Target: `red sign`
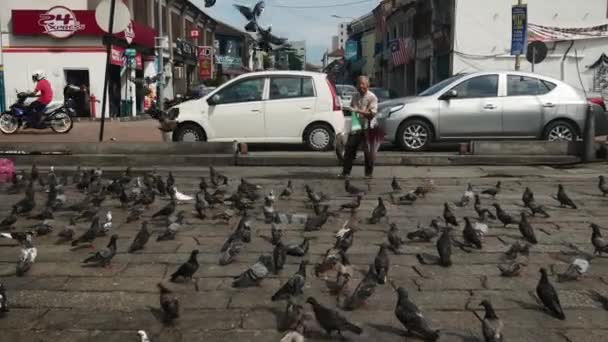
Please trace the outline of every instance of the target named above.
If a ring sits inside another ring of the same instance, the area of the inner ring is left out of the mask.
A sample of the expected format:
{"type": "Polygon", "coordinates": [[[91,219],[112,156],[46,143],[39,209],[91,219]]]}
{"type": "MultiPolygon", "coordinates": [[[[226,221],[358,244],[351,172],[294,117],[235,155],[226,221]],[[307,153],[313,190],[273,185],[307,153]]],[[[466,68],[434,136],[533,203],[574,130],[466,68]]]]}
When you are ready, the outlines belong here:
{"type": "MultiPolygon", "coordinates": [[[[72,36],[102,36],[106,33],[97,25],[95,17],[95,11],[81,10],[71,10],[62,6],[57,6],[47,10],[12,10],[11,23],[12,21],[12,34],[20,36],[24,36],[47,35],[56,38],[68,38],[72,36]]],[[[133,43],[146,47],[154,48],[155,44],[154,40],[157,32],[152,28],[136,22],[132,22],[132,32],[121,32],[114,35],[125,40],[132,38],[133,43]]]]}
{"type": "Polygon", "coordinates": [[[191,30],[190,33],[190,37],[193,38],[198,38],[199,36],[199,31],[197,30],[191,30]]]}
{"type": "Polygon", "coordinates": [[[212,68],[213,52],[213,48],[209,46],[198,46],[198,57],[199,79],[202,80],[207,80],[212,78],[212,68]]]}
{"type": "MultiPolygon", "coordinates": [[[[126,66],[127,62],[127,58],[124,54],[125,49],[119,46],[112,45],[111,47],[110,60],[110,64],[118,66],[126,66]]],[[[135,69],[139,70],[143,70],[143,66],[142,57],[141,53],[138,52],[135,57],[135,69]]]]}

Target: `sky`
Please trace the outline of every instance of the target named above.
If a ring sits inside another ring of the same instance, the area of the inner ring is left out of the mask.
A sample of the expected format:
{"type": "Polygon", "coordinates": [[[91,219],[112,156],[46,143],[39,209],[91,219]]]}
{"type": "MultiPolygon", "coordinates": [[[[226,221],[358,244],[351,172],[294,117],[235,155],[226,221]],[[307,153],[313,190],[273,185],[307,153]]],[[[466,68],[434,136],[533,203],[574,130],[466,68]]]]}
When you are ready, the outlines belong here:
{"type": "MultiPolygon", "coordinates": [[[[261,27],[266,27],[271,24],[275,35],[295,41],[306,40],[307,48],[307,62],[313,64],[320,65],[322,56],[326,50],[331,48],[331,37],[338,34],[338,25],[342,22],[346,22],[370,12],[378,4],[379,0],[265,0],[266,7],[260,21],[261,27]],[[332,15],[338,15],[348,19],[333,18],[332,15]],[[293,8],[295,7],[313,7],[311,8],[293,8]]],[[[218,0],[212,8],[204,8],[204,0],[190,0],[212,17],[235,27],[243,29],[247,22],[232,4],[239,4],[253,7],[258,0],[218,0]]]]}

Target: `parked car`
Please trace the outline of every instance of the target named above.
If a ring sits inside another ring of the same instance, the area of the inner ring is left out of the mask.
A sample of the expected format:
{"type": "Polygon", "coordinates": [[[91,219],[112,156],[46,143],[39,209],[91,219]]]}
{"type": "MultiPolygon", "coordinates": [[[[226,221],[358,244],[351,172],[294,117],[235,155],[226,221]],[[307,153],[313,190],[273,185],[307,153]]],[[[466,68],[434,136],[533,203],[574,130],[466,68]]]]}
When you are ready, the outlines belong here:
{"type": "Polygon", "coordinates": [[[337,93],[340,98],[342,105],[345,110],[350,110],[350,106],[352,99],[353,95],[357,93],[357,89],[352,85],[342,84],[337,84],[336,87],[337,93]]]}
{"type": "MultiPolygon", "coordinates": [[[[416,96],[396,99],[380,103],[378,116],[380,125],[384,128],[387,140],[408,151],[420,151],[428,149],[431,143],[437,141],[468,141],[478,139],[534,139],[572,141],[580,137],[583,130],[588,105],[588,101],[580,90],[558,80],[532,73],[495,71],[460,74],[438,83],[416,96]]],[[[598,135],[606,135],[606,115],[602,110],[600,115],[596,115],[596,131],[598,135]]]]}
{"type": "Polygon", "coordinates": [[[379,102],[383,102],[392,99],[396,97],[394,93],[389,90],[382,88],[376,87],[372,87],[368,89],[377,97],[379,102]]]}
{"type": "Polygon", "coordinates": [[[344,118],[335,89],[325,74],[309,72],[289,71],[266,71],[245,74],[233,79],[201,98],[185,102],[170,109],[167,114],[178,122],[172,137],[174,141],[235,141],[250,143],[305,143],[310,149],[318,151],[328,150],[334,147],[336,135],[342,133],[344,128],[344,118]]]}
{"type": "Polygon", "coordinates": [[[216,89],[216,87],[209,87],[203,84],[199,84],[195,86],[194,86],[189,89],[188,94],[190,97],[194,99],[201,98],[216,89]]]}

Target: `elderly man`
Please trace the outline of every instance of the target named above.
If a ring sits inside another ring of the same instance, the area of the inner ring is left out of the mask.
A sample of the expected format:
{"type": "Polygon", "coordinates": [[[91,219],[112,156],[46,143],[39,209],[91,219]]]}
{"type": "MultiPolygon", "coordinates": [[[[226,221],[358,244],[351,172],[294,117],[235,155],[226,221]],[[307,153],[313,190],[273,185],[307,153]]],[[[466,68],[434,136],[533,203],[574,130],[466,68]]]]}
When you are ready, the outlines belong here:
{"type": "MultiPolygon", "coordinates": [[[[357,80],[357,85],[358,93],[353,96],[351,104],[353,115],[352,119],[357,118],[361,125],[351,125],[351,131],[348,137],[345,147],[343,169],[341,177],[349,177],[351,172],[354,160],[356,159],[357,151],[360,145],[365,142],[365,131],[371,128],[375,128],[378,124],[376,117],[378,106],[378,100],[376,96],[368,90],[369,86],[369,78],[365,76],[360,76],[357,80]]],[[[372,152],[371,154],[366,147],[365,152],[365,177],[372,178],[374,163],[372,152]]]]}

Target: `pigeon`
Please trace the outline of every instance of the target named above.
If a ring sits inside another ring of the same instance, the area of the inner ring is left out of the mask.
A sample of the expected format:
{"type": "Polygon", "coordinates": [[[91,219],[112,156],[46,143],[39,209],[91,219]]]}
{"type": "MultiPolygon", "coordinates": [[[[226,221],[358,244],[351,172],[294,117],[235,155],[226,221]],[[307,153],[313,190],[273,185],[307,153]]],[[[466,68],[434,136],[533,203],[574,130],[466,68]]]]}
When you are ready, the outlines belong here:
{"type": "Polygon", "coordinates": [[[418,224],[418,230],[409,233],[405,236],[410,240],[426,242],[429,242],[439,234],[440,229],[438,220],[433,219],[429,227],[421,227],[418,224]]]}
{"type": "Polygon", "coordinates": [[[4,314],[8,312],[9,312],[8,299],[8,298],[6,294],[6,290],[3,284],[1,282],[0,285],[0,314],[4,314]]]}
{"type": "Polygon", "coordinates": [[[149,231],[148,230],[148,223],[149,222],[146,221],[142,222],[141,227],[131,244],[128,251],[130,253],[134,253],[135,251],[142,250],[148,241],[151,235],[149,231]]]}
{"type": "Polygon", "coordinates": [[[76,224],[74,219],[70,217],[70,221],[69,224],[65,226],[63,230],[58,233],[58,237],[60,237],[62,241],[69,241],[73,240],[75,234],[76,224]]]}
{"type": "Polygon", "coordinates": [[[339,312],[323,306],[313,297],[308,297],[306,302],[312,306],[316,320],[329,336],[333,331],[337,331],[340,336],[342,336],[342,331],[350,331],[358,335],[362,334],[362,329],[346,320],[339,312]]]}
{"type": "Polygon", "coordinates": [[[335,268],[339,262],[345,263],[346,256],[344,251],[334,248],[329,248],[325,253],[322,258],[320,262],[315,266],[315,276],[319,277],[322,274],[326,272],[335,268]]]}
{"type": "Polygon", "coordinates": [[[298,271],[288,279],[288,280],[271,298],[272,301],[285,300],[292,296],[297,296],[303,294],[303,288],[305,284],[306,280],[306,268],[308,261],[303,260],[300,264],[298,271]]]}
{"type": "Polygon", "coordinates": [[[279,198],[284,199],[286,199],[290,197],[293,193],[292,181],[290,180],[289,179],[287,185],[285,188],[281,193],[279,196],[279,198]]]}
{"type": "Polygon", "coordinates": [[[526,187],[523,194],[522,195],[522,201],[524,204],[524,206],[528,207],[529,203],[533,202],[535,200],[534,198],[534,194],[530,188],[528,187],[526,187]]]}
{"type": "Polygon", "coordinates": [[[174,240],[177,233],[183,223],[183,221],[185,218],[184,214],[180,211],[174,221],[174,223],[172,219],[169,219],[167,223],[168,223],[167,228],[157,237],[157,241],[161,241],[174,240]]]}
{"type": "Polygon", "coordinates": [[[8,216],[1,222],[0,223],[0,229],[8,229],[12,227],[12,225],[16,223],[17,221],[17,212],[16,208],[13,208],[9,216],[8,216]]]}
{"type": "Polygon", "coordinates": [[[434,182],[431,178],[427,178],[423,186],[418,186],[414,191],[414,192],[417,196],[424,197],[426,196],[426,194],[432,191],[434,187],[434,182]]]}
{"type": "Polygon", "coordinates": [[[95,218],[93,218],[93,222],[91,222],[91,225],[87,231],[75,240],[72,241],[72,246],[76,246],[81,243],[87,243],[92,245],[93,242],[97,236],[100,228],[99,225],[99,216],[95,216],[95,218]]]}
{"type": "Polygon", "coordinates": [[[465,226],[463,230],[463,238],[466,244],[474,247],[478,249],[482,249],[481,235],[479,231],[473,228],[473,226],[471,223],[470,218],[465,216],[464,218],[465,222],[465,226]]]}
{"type": "Polygon", "coordinates": [[[195,202],[195,211],[196,213],[198,218],[202,220],[206,219],[207,215],[206,215],[205,211],[209,206],[209,204],[199,195],[201,194],[197,194],[195,197],[196,201],[195,202]]]}
{"type": "Polygon", "coordinates": [[[365,194],[365,191],[357,187],[350,182],[350,180],[346,179],[344,182],[345,191],[350,194],[353,195],[361,195],[365,194]]]}
{"type": "Polygon", "coordinates": [[[36,224],[35,225],[31,227],[35,231],[37,236],[43,236],[49,234],[53,231],[52,221],[50,220],[44,220],[43,222],[36,224]]]}
{"type": "Polygon", "coordinates": [[[147,334],[144,330],[139,330],[137,333],[140,338],[140,342],[150,342],[150,340],[147,334]]]}
{"type": "Polygon", "coordinates": [[[486,189],[481,192],[483,194],[489,195],[493,198],[494,198],[500,193],[501,189],[501,183],[502,182],[498,181],[495,187],[493,187],[486,189]]]}
{"type": "Polygon", "coordinates": [[[264,28],[258,26],[258,38],[257,42],[260,49],[266,52],[272,52],[272,45],[276,45],[281,46],[287,43],[287,39],[275,36],[271,33],[272,31],[272,27],[270,24],[267,29],[262,29],[264,28]]]}
{"type": "Polygon", "coordinates": [[[118,237],[115,233],[114,235],[112,235],[108,244],[106,247],[98,251],[93,255],[85,259],[82,263],[95,263],[100,266],[108,266],[115,255],[117,247],[116,246],[116,242],[118,237]]]}
{"type": "MultiPolygon", "coordinates": [[[[296,300],[290,298],[287,303],[284,314],[282,318],[281,327],[284,330],[290,330],[295,332],[303,330],[303,326],[305,317],[305,312],[303,306],[299,304],[296,300]]],[[[291,339],[287,341],[292,341],[291,339]]]]}
{"type": "Polygon", "coordinates": [[[518,241],[511,245],[510,247],[505,253],[505,255],[508,259],[513,260],[517,258],[520,254],[525,256],[529,255],[529,250],[531,246],[531,245],[526,242],[522,242],[518,241]]]}
{"type": "Polygon", "coordinates": [[[281,241],[279,241],[275,246],[273,250],[273,269],[275,274],[277,274],[283,269],[286,262],[287,252],[287,248],[283,245],[281,241]]]}
{"type": "Polygon", "coordinates": [[[483,300],[480,304],[480,306],[483,306],[485,310],[485,315],[482,321],[482,331],[484,338],[484,342],[502,342],[504,339],[502,331],[504,327],[504,324],[500,318],[496,314],[491,303],[487,300],[483,300]]]}
{"type": "Polygon", "coordinates": [[[273,201],[272,201],[268,198],[266,198],[264,202],[263,208],[263,212],[264,218],[266,223],[271,223],[275,218],[276,213],[273,205],[273,201]]]}
{"type": "Polygon", "coordinates": [[[444,228],[442,234],[436,243],[436,247],[438,252],[439,258],[439,265],[444,267],[448,267],[452,265],[451,256],[452,251],[451,249],[452,243],[450,233],[451,228],[444,228]]]}
{"type": "Polygon", "coordinates": [[[501,276],[506,277],[515,277],[519,275],[523,269],[524,265],[522,263],[518,262],[508,262],[510,263],[500,264],[497,266],[501,274],[501,276]]]}
{"type": "Polygon", "coordinates": [[[416,200],[417,202],[418,196],[412,191],[411,191],[401,195],[395,196],[394,192],[390,194],[391,201],[393,204],[400,205],[412,205],[416,200]]]}
{"type": "Polygon", "coordinates": [[[171,215],[175,211],[176,207],[176,202],[175,200],[171,200],[167,205],[154,214],[152,216],[153,220],[155,218],[165,218],[171,215]]]}
{"type": "Polygon", "coordinates": [[[172,291],[165,287],[161,282],[157,284],[160,290],[160,304],[163,316],[165,322],[169,323],[178,318],[179,316],[179,302],[177,298],[172,291]]]}
{"type": "Polygon", "coordinates": [[[199,252],[198,250],[193,250],[190,255],[188,261],[181,265],[170,277],[170,282],[175,282],[179,278],[187,279],[192,280],[193,275],[199,269],[199,264],[197,260],[197,256],[199,252]]]}
{"type": "Polygon", "coordinates": [[[354,310],[360,307],[365,304],[368,299],[374,294],[377,284],[378,280],[378,276],[375,270],[375,266],[370,264],[368,271],[365,276],[357,286],[351,295],[344,299],[342,306],[345,310],[354,310]]]}
{"type": "Polygon", "coordinates": [[[562,309],[558,295],[555,289],[550,282],[548,278],[547,271],[545,268],[540,268],[541,277],[536,288],[536,292],[539,298],[545,307],[545,308],[549,310],[552,315],[561,320],[565,320],[565,315],[562,309]]]}
{"type": "Polygon", "coordinates": [[[511,215],[504,211],[498,203],[494,203],[493,206],[495,207],[496,211],[496,216],[501,223],[503,223],[504,227],[506,227],[509,225],[518,223],[511,215]]]}
{"type": "Polygon", "coordinates": [[[165,183],[165,191],[167,194],[171,194],[175,185],[175,179],[171,171],[170,171],[168,175],[167,179],[165,183]]]}
{"type": "Polygon", "coordinates": [[[319,214],[315,216],[311,216],[307,217],[304,228],[305,231],[316,231],[321,229],[323,225],[328,221],[329,215],[328,209],[329,208],[325,207],[324,208],[319,214]]]}
{"type": "Polygon", "coordinates": [[[435,341],[439,339],[439,331],[431,329],[429,324],[418,307],[409,299],[408,293],[405,288],[401,287],[397,288],[398,300],[395,309],[395,315],[397,318],[403,325],[406,329],[408,333],[413,333],[423,338],[428,341],[435,341]]]}
{"type": "Polygon", "coordinates": [[[111,230],[112,226],[112,221],[113,217],[111,211],[108,211],[106,214],[105,221],[102,226],[100,233],[100,234],[105,235],[111,230]]]}
{"type": "Polygon", "coordinates": [[[275,245],[281,241],[282,235],[282,231],[274,222],[272,223],[271,224],[271,241],[272,245],[275,245]]]}
{"type": "Polygon", "coordinates": [[[33,181],[37,181],[39,177],[39,171],[36,164],[33,164],[31,168],[30,175],[30,179],[33,181]]]}
{"type": "Polygon", "coordinates": [[[305,256],[308,252],[311,239],[309,237],[305,237],[301,243],[299,244],[292,244],[285,246],[287,255],[295,256],[297,257],[301,257],[305,256]]]}
{"type": "Polygon", "coordinates": [[[605,176],[601,175],[599,177],[599,182],[598,187],[600,191],[604,197],[607,195],[608,195],[608,185],[605,180],[605,176]]]}
{"type": "Polygon", "coordinates": [[[205,0],[205,7],[208,8],[213,7],[215,5],[216,1],[217,0],[205,0]]]}
{"type": "Polygon", "coordinates": [[[35,207],[36,203],[35,202],[35,193],[31,182],[26,190],[26,194],[25,198],[13,205],[13,210],[17,216],[18,215],[29,214],[35,207]]]}
{"type": "Polygon", "coordinates": [[[139,205],[136,205],[129,209],[129,211],[126,220],[127,223],[138,221],[141,217],[145,210],[143,206],[139,205]]]}
{"type": "MultiPolygon", "coordinates": [[[[341,262],[337,262],[335,267],[336,269],[336,273],[335,292],[340,293],[346,286],[350,280],[353,276],[354,270],[348,259],[344,253],[341,257],[342,258],[341,262]]],[[[372,279],[375,285],[377,282],[377,276],[375,273],[375,269],[373,265],[370,265],[371,270],[374,271],[372,279]]],[[[368,272],[369,275],[369,269],[368,272]]]]}
{"type": "Polygon", "coordinates": [[[0,233],[0,237],[16,240],[22,247],[28,247],[32,246],[34,233],[33,231],[29,231],[27,232],[20,232],[4,233],[0,233]]]}
{"type": "Polygon", "coordinates": [[[30,269],[34,262],[36,258],[37,254],[37,248],[30,244],[27,246],[22,247],[21,252],[20,258],[16,266],[16,276],[22,276],[30,269]]]}
{"type": "Polygon", "coordinates": [[[535,216],[536,214],[540,214],[544,216],[545,218],[549,218],[550,216],[542,206],[536,203],[534,199],[532,199],[526,204],[526,208],[528,208],[531,212],[532,216],[535,216]]]}
{"type": "Polygon", "coordinates": [[[387,218],[387,210],[384,204],[382,197],[378,197],[378,204],[374,210],[373,211],[371,216],[369,220],[369,223],[374,224],[378,223],[382,218],[387,218]]]}
{"type": "Polygon", "coordinates": [[[520,232],[525,240],[530,243],[533,244],[537,244],[538,242],[533,228],[531,224],[528,222],[526,213],[522,211],[521,215],[521,219],[519,223],[519,228],[520,232]]]}
{"type": "Polygon", "coordinates": [[[496,220],[496,216],[487,208],[483,208],[481,204],[480,196],[476,193],[474,196],[474,209],[478,215],[479,219],[483,220],[484,218],[488,218],[494,220],[496,220]]]}
{"type": "Polygon", "coordinates": [[[353,212],[359,208],[361,204],[362,197],[359,193],[359,195],[355,196],[353,200],[353,201],[347,203],[341,204],[340,209],[341,210],[349,210],[352,212],[353,212]]]}
{"type": "Polygon", "coordinates": [[[375,272],[377,275],[377,280],[378,284],[385,284],[387,280],[390,263],[388,252],[387,253],[388,245],[386,244],[382,244],[374,260],[375,272]]]}
{"type": "Polygon", "coordinates": [[[248,19],[248,24],[244,27],[246,32],[251,32],[256,33],[258,26],[258,21],[265,8],[265,4],[264,1],[259,1],[253,8],[245,7],[247,6],[239,5],[235,4],[234,7],[244,16],[247,21],[248,19]]]}
{"type": "Polygon", "coordinates": [[[345,252],[351,247],[354,241],[354,229],[348,227],[348,220],[342,229],[336,233],[336,241],[334,245],[334,248],[341,250],[345,252]]]}
{"type": "Polygon", "coordinates": [[[269,270],[272,266],[272,257],[267,255],[262,255],[254,265],[238,276],[233,279],[232,287],[237,288],[243,288],[247,287],[258,286],[263,279],[269,274],[269,270]]]}
{"type": "Polygon", "coordinates": [[[567,281],[573,281],[577,280],[581,277],[586,274],[590,266],[589,261],[583,258],[575,258],[570,264],[566,271],[564,273],[558,274],[558,281],[562,282],[567,281]]]}
{"type": "Polygon", "coordinates": [[[592,244],[594,247],[594,254],[602,255],[602,253],[608,253],[608,240],[604,239],[601,232],[600,228],[597,224],[593,223],[589,226],[592,228],[592,233],[591,240],[592,244]]]}
{"type": "Polygon", "coordinates": [[[449,207],[448,203],[444,203],[444,208],[443,217],[446,223],[450,224],[454,226],[459,226],[459,222],[457,221],[456,217],[449,207]]]}
{"type": "MultiPolygon", "coordinates": [[[[594,290],[590,290],[590,295],[592,299],[600,303],[604,309],[604,310],[608,310],[608,296],[606,296],[594,290]]],[[[0,294],[2,293],[1,291],[0,294]]],[[[0,285],[1,287],[1,283],[0,285]]]]}
{"type": "Polygon", "coordinates": [[[556,198],[558,202],[559,200],[560,206],[561,207],[569,207],[573,209],[577,209],[577,208],[576,204],[572,201],[566,193],[564,188],[562,184],[558,184],[558,192],[556,198]]]}
{"type": "Polygon", "coordinates": [[[474,200],[475,196],[472,186],[470,183],[468,183],[464,193],[459,201],[454,203],[459,207],[465,207],[467,206],[474,200]]]}
{"type": "Polygon", "coordinates": [[[54,219],[54,217],[52,209],[50,207],[46,206],[41,213],[29,217],[30,219],[37,220],[50,220],[54,219]]]}
{"type": "Polygon", "coordinates": [[[394,192],[397,192],[402,190],[402,189],[400,185],[395,176],[394,176],[391,183],[391,187],[394,192]]]}
{"type": "Polygon", "coordinates": [[[222,251],[220,255],[219,264],[220,266],[224,266],[229,264],[233,262],[235,258],[241,251],[243,246],[241,242],[242,241],[232,241],[226,249],[226,250],[222,251]]]}
{"type": "Polygon", "coordinates": [[[401,248],[405,243],[405,242],[400,233],[399,229],[395,223],[391,223],[390,228],[387,234],[388,244],[389,242],[389,248],[396,254],[401,254],[400,250],[401,248]]]}
{"type": "Polygon", "coordinates": [[[473,225],[473,229],[479,233],[482,237],[488,233],[489,229],[488,225],[486,223],[480,222],[475,222],[473,225]]]}
{"type": "Polygon", "coordinates": [[[300,332],[296,331],[290,331],[286,333],[286,335],[278,342],[304,342],[304,337],[300,332]]]}
{"type": "Polygon", "coordinates": [[[307,194],[308,199],[314,204],[318,204],[327,200],[328,200],[327,196],[326,195],[322,193],[318,193],[314,192],[310,186],[306,184],[305,185],[305,190],[307,194]]]}

